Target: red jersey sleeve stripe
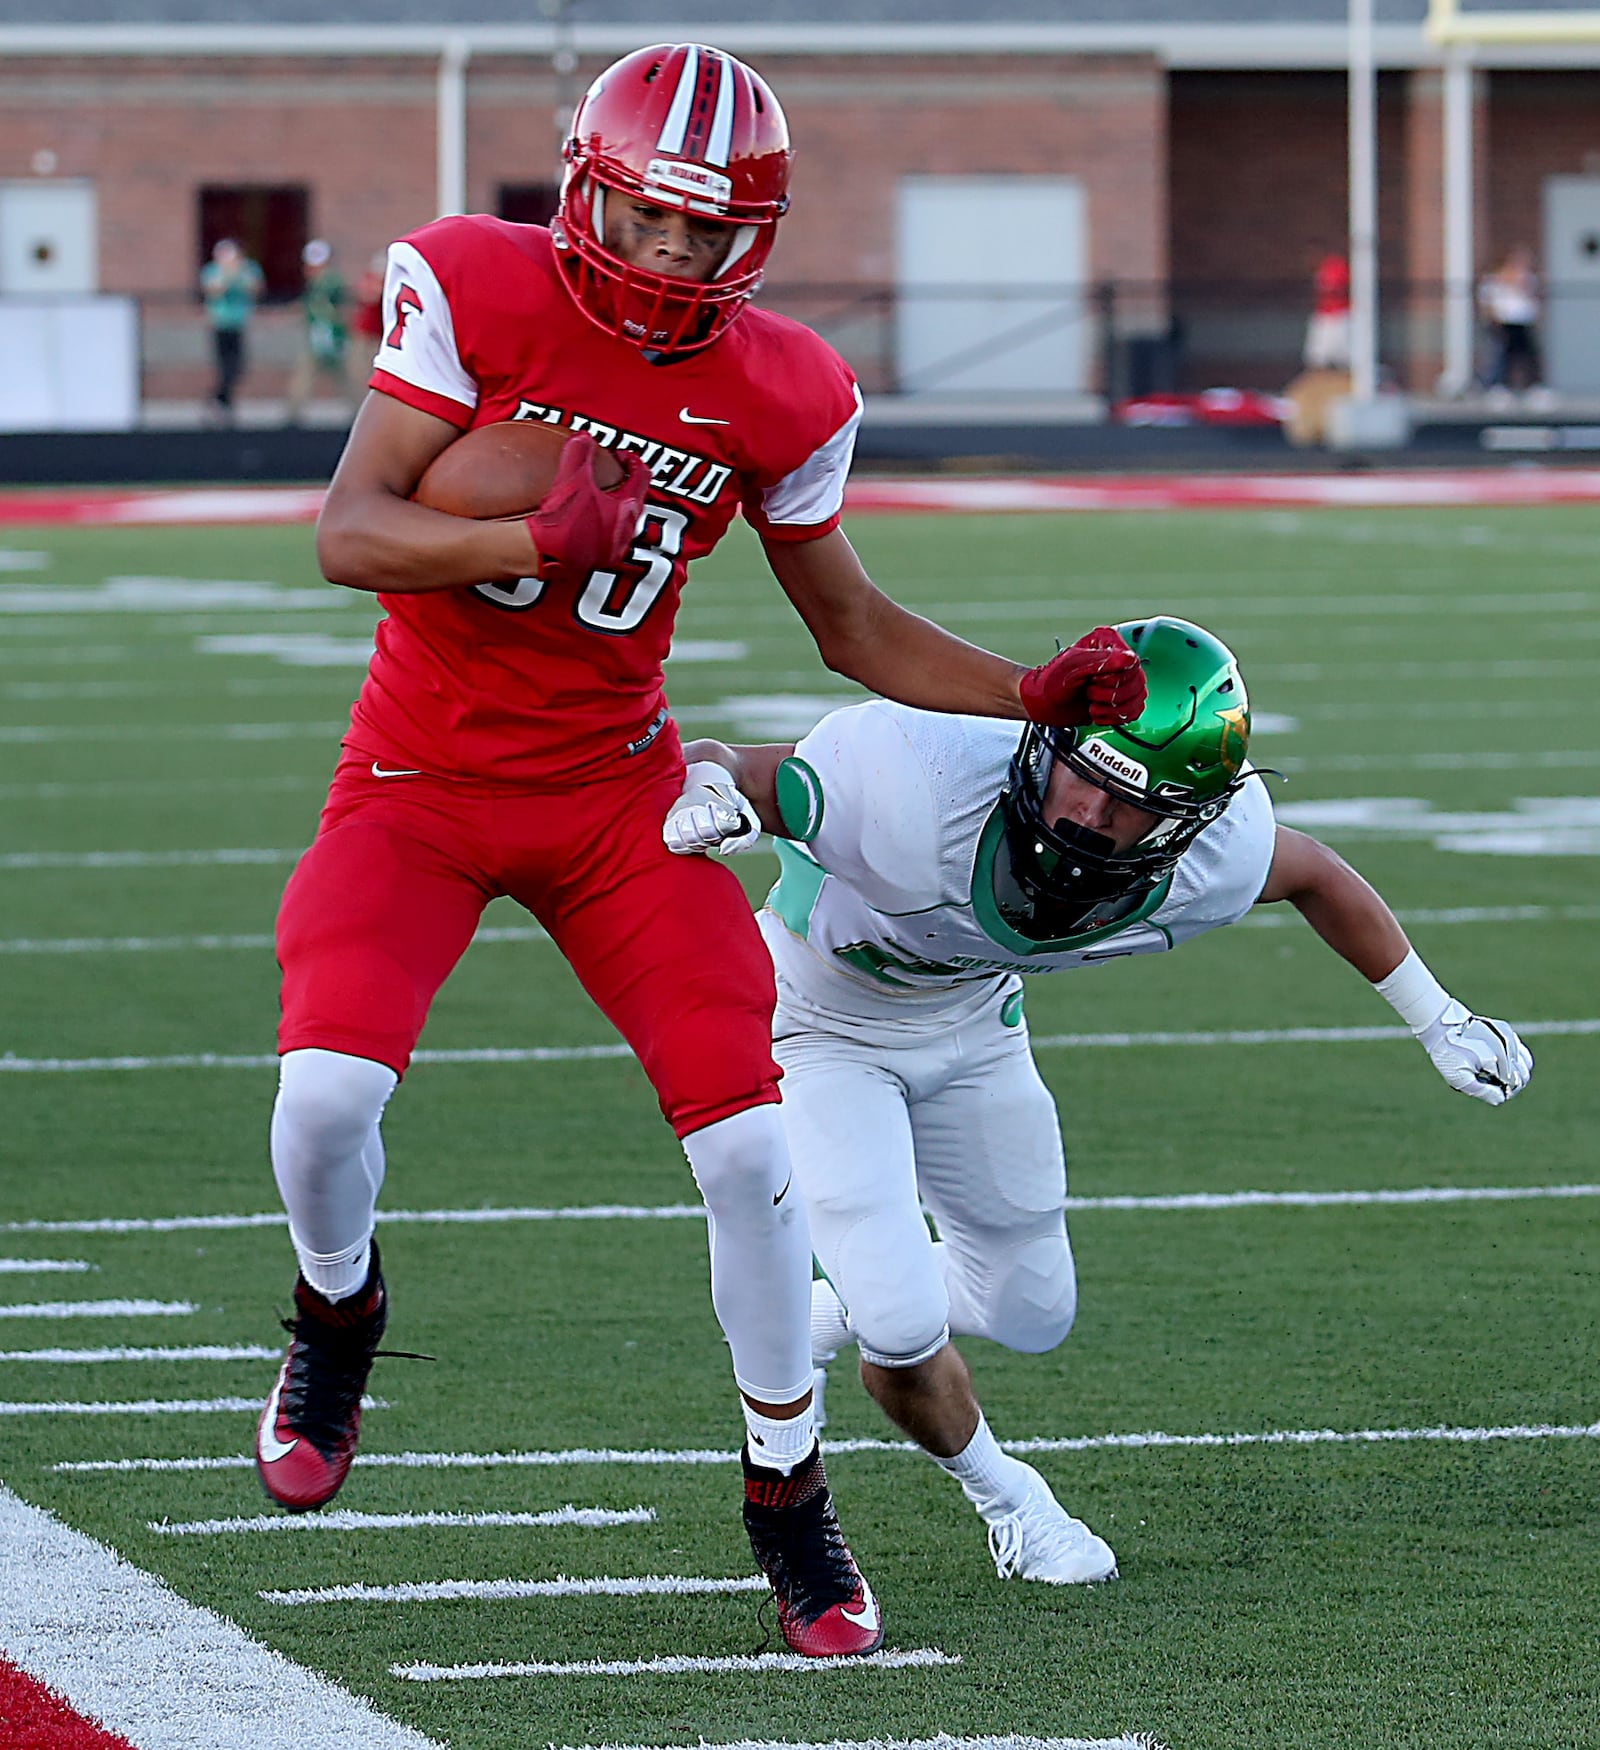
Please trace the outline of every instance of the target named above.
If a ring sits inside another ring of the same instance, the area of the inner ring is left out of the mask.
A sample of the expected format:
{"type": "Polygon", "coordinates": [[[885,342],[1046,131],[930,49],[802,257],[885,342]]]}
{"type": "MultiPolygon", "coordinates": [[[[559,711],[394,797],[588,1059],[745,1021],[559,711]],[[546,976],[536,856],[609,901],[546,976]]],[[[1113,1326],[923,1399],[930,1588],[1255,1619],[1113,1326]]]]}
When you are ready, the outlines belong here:
{"type": "Polygon", "coordinates": [[[369,380],[369,387],[384,393],[418,410],[442,419],[463,430],[471,424],[473,410],[445,396],[419,387],[378,368],[369,380]]]}

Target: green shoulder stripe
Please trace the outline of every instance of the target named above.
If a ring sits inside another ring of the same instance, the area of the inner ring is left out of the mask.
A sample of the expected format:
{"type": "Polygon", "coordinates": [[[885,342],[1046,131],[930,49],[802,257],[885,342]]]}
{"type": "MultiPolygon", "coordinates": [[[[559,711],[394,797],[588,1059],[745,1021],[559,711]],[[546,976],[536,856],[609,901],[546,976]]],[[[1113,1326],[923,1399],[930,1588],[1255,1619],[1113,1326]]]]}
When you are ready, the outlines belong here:
{"type": "Polygon", "coordinates": [[[820,778],[805,760],[791,756],[781,762],[777,769],[775,781],[776,802],[788,839],[807,844],[815,839],[821,827],[824,814],[824,796],[820,778]]]}

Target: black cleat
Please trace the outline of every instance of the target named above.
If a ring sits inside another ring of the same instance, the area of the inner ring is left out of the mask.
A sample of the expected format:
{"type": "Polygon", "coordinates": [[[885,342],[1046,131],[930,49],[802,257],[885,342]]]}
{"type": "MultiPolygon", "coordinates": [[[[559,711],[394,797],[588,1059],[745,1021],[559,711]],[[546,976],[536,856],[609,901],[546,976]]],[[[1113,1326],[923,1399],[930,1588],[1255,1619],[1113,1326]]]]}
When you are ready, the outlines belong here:
{"type": "Polygon", "coordinates": [[[810,1456],[789,1475],[752,1464],[747,1447],[742,1456],[745,1485],[744,1521],[756,1559],[773,1590],[780,1632],[791,1651],[813,1658],[858,1656],[874,1651],[884,1639],[881,1616],[876,1600],[843,1539],[826,1480],[820,1449],[815,1446],[810,1456]]]}

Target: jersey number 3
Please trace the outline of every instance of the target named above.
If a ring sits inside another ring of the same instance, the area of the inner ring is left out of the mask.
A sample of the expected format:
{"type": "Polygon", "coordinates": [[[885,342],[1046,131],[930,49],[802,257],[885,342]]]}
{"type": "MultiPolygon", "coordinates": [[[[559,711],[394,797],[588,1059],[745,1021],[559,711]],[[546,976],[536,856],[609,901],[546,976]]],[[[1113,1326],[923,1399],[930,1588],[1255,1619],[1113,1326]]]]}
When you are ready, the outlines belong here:
{"type": "MultiPolygon", "coordinates": [[[[626,571],[596,570],[589,575],[573,606],[574,618],[588,629],[612,635],[624,635],[638,628],[669,582],[688,522],[688,515],[676,509],[647,503],[642,512],[626,571]]],[[[474,586],[475,592],[496,607],[523,612],[537,604],[545,588],[544,580],[531,577],[519,579],[513,587],[484,582],[474,586]]]]}

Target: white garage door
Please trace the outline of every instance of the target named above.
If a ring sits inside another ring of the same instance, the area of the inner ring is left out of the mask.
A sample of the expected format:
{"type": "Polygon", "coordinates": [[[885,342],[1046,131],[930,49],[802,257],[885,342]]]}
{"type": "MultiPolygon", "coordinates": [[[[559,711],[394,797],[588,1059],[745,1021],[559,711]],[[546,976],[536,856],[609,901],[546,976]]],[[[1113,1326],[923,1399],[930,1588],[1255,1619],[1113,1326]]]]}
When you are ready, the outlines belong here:
{"type": "Polygon", "coordinates": [[[906,393],[979,392],[1076,393],[1085,386],[1089,344],[1086,207],[1082,184],[1070,177],[917,177],[903,178],[898,199],[896,364],[899,388],[906,393]]]}

